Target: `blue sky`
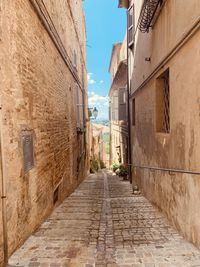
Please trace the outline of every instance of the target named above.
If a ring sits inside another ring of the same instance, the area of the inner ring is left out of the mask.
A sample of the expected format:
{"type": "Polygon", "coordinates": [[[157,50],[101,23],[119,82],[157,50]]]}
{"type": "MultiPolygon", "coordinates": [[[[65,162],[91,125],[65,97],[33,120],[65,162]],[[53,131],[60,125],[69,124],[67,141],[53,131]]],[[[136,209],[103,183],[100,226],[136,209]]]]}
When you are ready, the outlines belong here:
{"type": "Polygon", "coordinates": [[[118,42],[122,42],[124,38],[126,29],[126,10],[118,8],[118,0],[84,0],[84,6],[86,19],[87,35],[87,59],[88,81],[88,85],[89,107],[93,107],[96,106],[99,111],[98,119],[108,119],[108,94],[111,83],[110,73],[109,75],[108,71],[109,65],[112,49],[112,45],[118,42]]]}

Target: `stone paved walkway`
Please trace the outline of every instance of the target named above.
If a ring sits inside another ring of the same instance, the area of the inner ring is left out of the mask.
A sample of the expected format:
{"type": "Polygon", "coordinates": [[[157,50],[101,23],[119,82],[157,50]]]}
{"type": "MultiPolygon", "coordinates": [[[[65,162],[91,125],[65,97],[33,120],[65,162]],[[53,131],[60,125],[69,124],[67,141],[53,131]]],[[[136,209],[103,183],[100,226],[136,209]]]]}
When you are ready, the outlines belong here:
{"type": "Polygon", "coordinates": [[[25,243],[9,260],[9,266],[32,267],[90,267],[94,266],[99,267],[130,267],[166,267],[177,266],[182,267],[191,266],[195,267],[200,266],[200,251],[191,244],[187,242],[173,229],[165,218],[142,196],[133,196],[130,184],[126,182],[108,172],[100,172],[96,175],[90,175],[69,198],[66,199],[61,206],[57,208],[46,222],[41,226],[39,230],[28,239],[25,243]]]}

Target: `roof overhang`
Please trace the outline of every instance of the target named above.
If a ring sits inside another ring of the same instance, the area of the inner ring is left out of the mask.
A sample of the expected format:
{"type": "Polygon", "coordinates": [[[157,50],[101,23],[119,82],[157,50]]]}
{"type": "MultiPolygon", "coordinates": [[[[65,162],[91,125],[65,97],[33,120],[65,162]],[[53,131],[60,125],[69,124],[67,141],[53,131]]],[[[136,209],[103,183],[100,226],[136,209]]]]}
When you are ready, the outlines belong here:
{"type": "Polygon", "coordinates": [[[128,9],[129,5],[129,0],[119,0],[118,8],[119,7],[120,8],[124,8],[128,9]]]}

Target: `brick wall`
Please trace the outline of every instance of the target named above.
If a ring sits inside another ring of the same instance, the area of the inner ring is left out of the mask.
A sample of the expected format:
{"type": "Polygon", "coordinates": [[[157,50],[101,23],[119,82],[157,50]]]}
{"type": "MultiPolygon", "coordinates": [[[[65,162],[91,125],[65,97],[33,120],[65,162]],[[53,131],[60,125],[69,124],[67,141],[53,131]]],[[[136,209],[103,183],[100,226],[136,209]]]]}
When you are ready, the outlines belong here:
{"type": "MultiPolygon", "coordinates": [[[[2,20],[0,57],[2,64],[1,74],[2,114],[1,124],[5,173],[4,177],[7,189],[7,214],[9,255],[34,231],[49,214],[54,206],[53,200],[54,190],[59,186],[58,201],[56,205],[72,192],[85,176],[87,171],[88,159],[85,153],[80,159],[80,142],[84,142],[84,135],[77,135],[76,124],[75,90],[77,82],[75,78],[53,42],[31,4],[28,0],[3,1],[1,13],[2,20]],[[22,134],[30,133],[33,137],[35,166],[25,175],[23,168],[22,134]]],[[[77,76],[82,84],[87,84],[87,78],[85,66],[85,27],[81,0],[75,2],[79,11],[73,14],[74,6],[70,14],[67,0],[43,1],[52,19],[63,44],[68,54],[70,63],[73,58],[73,50],[76,49],[78,66],[77,76]],[[77,34],[73,23],[72,14],[79,30],[77,34]],[[79,37],[83,45],[78,43],[79,37]]]]}

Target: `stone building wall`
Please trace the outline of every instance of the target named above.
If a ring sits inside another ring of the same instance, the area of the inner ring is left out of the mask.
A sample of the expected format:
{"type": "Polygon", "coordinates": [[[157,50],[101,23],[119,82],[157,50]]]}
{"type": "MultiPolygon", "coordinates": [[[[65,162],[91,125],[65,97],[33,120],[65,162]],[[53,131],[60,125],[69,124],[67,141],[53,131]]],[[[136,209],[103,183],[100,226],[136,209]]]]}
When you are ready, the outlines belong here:
{"type": "Polygon", "coordinates": [[[38,16],[31,2],[27,0],[2,0],[0,13],[1,19],[0,57],[2,65],[1,70],[1,102],[2,106],[1,115],[2,147],[4,178],[7,190],[6,196],[7,208],[8,244],[9,255],[31,234],[60,202],[73,191],[84,178],[87,172],[88,164],[87,148],[84,154],[84,146],[86,142],[85,134],[77,135],[76,124],[77,109],[75,101],[77,86],[82,87],[86,98],[87,77],[85,65],[86,57],[86,41],[84,17],[81,0],[77,1],[60,0],[56,1],[38,1],[41,5],[45,4],[45,9],[50,16],[55,27],[54,34],[57,33],[66,52],[67,60],[64,60],[40,18],[38,16]],[[33,137],[34,167],[29,171],[24,173],[23,145],[22,147],[23,137],[26,133],[33,137]],[[74,51],[76,51],[77,71],[73,69],[74,51]],[[58,188],[58,192],[54,191],[58,188]]]}
{"type": "Polygon", "coordinates": [[[126,106],[127,98],[127,61],[126,63],[127,55],[127,37],[126,34],[122,43],[118,43],[113,45],[112,55],[111,55],[109,71],[112,77],[112,82],[109,93],[110,103],[110,161],[110,165],[114,162],[122,163],[127,165],[127,143],[128,135],[127,120],[128,116],[127,111],[127,104],[126,106]]]}
{"type": "MultiPolygon", "coordinates": [[[[132,94],[131,105],[135,100],[135,111],[131,108],[132,121],[135,116],[135,125],[132,124],[132,152],[133,166],[139,166],[133,169],[133,182],[139,184],[141,189],[146,196],[164,212],[177,228],[188,239],[200,247],[200,228],[199,224],[200,218],[199,210],[200,200],[200,192],[199,175],[189,174],[183,173],[187,171],[200,172],[199,164],[200,156],[199,151],[200,147],[199,106],[200,91],[199,90],[200,78],[199,74],[200,66],[200,50],[199,46],[200,40],[200,23],[199,19],[200,13],[200,3],[198,0],[186,1],[176,1],[166,0],[163,6],[152,29],[147,33],[142,33],[137,30],[134,49],[130,52],[131,94],[132,94]],[[170,132],[163,132],[158,130],[158,123],[160,115],[159,108],[163,100],[158,98],[158,81],[165,70],[169,70],[169,99],[170,107],[169,111],[170,121],[170,132]],[[148,167],[160,168],[165,170],[150,170],[148,167]],[[166,170],[168,169],[180,170],[180,173],[166,170]],[[150,61],[144,60],[150,57],[150,61]],[[139,168],[142,166],[147,168],[139,168]]],[[[137,25],[137,21],[140,11],[142,1],[133,1],[135,8],[135,25],[137,25]]]]}

